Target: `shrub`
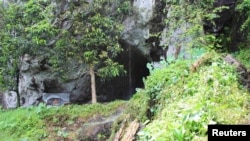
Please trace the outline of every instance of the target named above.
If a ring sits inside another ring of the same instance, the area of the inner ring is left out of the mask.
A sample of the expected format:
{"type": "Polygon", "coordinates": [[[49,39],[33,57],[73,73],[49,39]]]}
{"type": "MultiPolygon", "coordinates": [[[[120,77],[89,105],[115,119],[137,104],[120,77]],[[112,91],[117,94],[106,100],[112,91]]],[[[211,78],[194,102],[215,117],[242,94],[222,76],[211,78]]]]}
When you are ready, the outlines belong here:
{"type": "Polygon", "coordinates": [[[208,124],[238,124],[244,122],[247,118],[249,111],[247,108],[250,98],[249,93],[238,84],[237,79],[237,74],[234,67],[227,64],[216,54],[211,54],[209,62],[202,65],[197,71],[192,73],[188,69],[189,64],[188,61],[179,61],[174,64],[152,73],[145,82],[146,84],[145,90],[153,102],[151,106],[151,109],[154,115],[152,122],[147,125],[138,135],[138,140],[155,140],[159,141],[172,140],[182,140],[205,139],[208,124]]]}

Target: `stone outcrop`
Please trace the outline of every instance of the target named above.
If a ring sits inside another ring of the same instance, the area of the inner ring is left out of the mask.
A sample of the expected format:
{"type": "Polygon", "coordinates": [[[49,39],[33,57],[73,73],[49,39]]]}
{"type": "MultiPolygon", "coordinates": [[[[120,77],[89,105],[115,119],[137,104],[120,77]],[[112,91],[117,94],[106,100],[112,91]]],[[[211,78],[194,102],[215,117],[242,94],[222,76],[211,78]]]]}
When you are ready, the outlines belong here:
{"type": "Polygon", "coordinates": [[[2,96],[2,103],[3,107],[8,109],[13,108],[17,108],[18,106],[18,100],[17,93],[14,91],[7,91],[3,93],[2,96]]]}
{"type": "Polygon", "coordinates": [[[237,68],[236,69],[236,70],[239,75],[238,81],[250,91],[250,71],[242,64],[235,58],[231,55],[227,55],[223,58],[225,62],[237,68]]]}
{"type": "Polygon", "coordinates": [[[176,24],[175,21],[169,23],[167,26],[165,20],[166,19],[172,16],[172,8],[167,3],[163,1],[149,0],[135,0],[132,7],[133,15],[128,15],[125,19],[123,23],[125,25],[125,29],[122,38],[126,43],[134,47],[144,54],[144,55],[148,57],[149,62],[154,62],[155,65],[159,61],[167,59],[169,57],[174,57],[176,60],[180,54],[185,54],[180,57],[188,58],[189,56],[187,52],[188,45],[187,47],[187,42],[191,40],[191,37],[183,38],[181,37],[187,29],[192,26],[189,23],[185,22],[179,27],[173,31],[169,26],[176,24]]]}
{"type": "Polygon", "coordinates": [[[126,41],[129,45],[136,47],[144,54],[146,54],[149,52],[148,51],[145,47],[145,40],[149,37],[150,31],[149,33],[150,27],[150,20],[152,19],[153,15],[154,8],[155,4],[155,0],[134,0],[132,4],[133,14],[126,17],[123,23],[125,27],[125,29],[122,36],[122,40],[126,41]]]}
{"type": "MultiPolygon", "coordinates": [[[[70,97],[71,101],[75,102],[80,101],[88,101],[90,93],[89,92],[89,79],[88,75],[84,73],[79,73],[87,69],[82,66],[73,66],[76,68],[70,74],[68,82],[63,82],[58,76],[57,72],[54,71],[46,59],[32,57],[28,55],[25,55],[22,62],[22,66],[20,70],[19,88],[20,102],[21,106],[28,106],[37,104],[42,101],[42,95],[45,91],[45,93],[70,93],[70,97]]],[[[73,65],[75,64],[70,64],[73,65]]]]}
{"type": "Polygon", "coordinates": [[[123,112],[119,110],[117,112],[108,117],[98,117],[89,119],[86,123],[82,125],[78,131],[78,140],[93,141],[108,140],[108,139],[111,134],[111,129],[112,125],[117,119],[121,114],[123,112]]]}

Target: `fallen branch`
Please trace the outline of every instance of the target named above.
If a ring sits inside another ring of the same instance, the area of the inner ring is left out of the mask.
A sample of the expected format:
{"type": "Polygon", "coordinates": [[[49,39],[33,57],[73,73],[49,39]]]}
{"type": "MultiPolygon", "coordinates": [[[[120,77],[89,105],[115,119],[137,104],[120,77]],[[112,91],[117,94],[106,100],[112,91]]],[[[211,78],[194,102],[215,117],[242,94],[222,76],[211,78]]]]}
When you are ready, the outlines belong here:
{"type": "Polygon", "coordinates": [[[118,132],[117,132],[113,141],[133,141],[135,140],[135,136],[140,126],[140,124],[137,120],[136,118],[135,120],[130,123],[127,123],[130,125],[126,127],[125,124],[125,122],[123,122],[118,132]]]}

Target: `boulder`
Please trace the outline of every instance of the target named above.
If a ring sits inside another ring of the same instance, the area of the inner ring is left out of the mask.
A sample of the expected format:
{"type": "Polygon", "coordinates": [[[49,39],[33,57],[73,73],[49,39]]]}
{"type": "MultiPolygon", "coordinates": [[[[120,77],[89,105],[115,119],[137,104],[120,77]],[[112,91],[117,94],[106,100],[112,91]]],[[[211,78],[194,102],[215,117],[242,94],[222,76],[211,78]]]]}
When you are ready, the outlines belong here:
{"type": "Polygon", "coordinates": [[[225,62],[237,68],[236,69],[236,70],[239,75],[238,81],[246,88],[250,91],[250,71],[242,64],[235,58],[231,55],[229,54],[225,56],[224,59],[225,62]]]}
{"type": "Polygon", "coordinates": [[[110,137],[111,133],[112,125],[117,119],[121,114],[122,112],[122,110],[118,110],[117,112],[107,117],[99,116],[93,117],[91,118],[78,129],[78,140],[91,141],[95,141],[106,140],[110,137]]]}
{"type": "Polygon", "coordinates": [[[14,91],[7,91],[3,93],[2,97],[3,103],[3,107],[8,109],[11,108],[17,108],[18,106],[18,100],[17,93],[14,91]]]}

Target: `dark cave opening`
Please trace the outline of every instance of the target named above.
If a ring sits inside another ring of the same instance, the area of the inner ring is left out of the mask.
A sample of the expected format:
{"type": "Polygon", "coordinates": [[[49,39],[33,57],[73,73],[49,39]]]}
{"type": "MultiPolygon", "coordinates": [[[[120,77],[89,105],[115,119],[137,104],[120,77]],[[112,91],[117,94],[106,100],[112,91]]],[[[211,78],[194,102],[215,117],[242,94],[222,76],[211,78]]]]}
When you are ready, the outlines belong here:
{"type": "Polygon", "coordinates": [[[131,98],[136,91],[136,88],[143,88],[144,86],[143,78],[149,75],[149,71],[146,66],[147,66],[148,61],[149,62],[146,56],[142,54],[142,53],[137,47],[133,46],[130,45],[124,42],[121,42],[122,47],[124,48],[124,52],[120,58],[121,63],[125,65],[124,66],[127,72],[127,74],[124,79],[126,83],[127,82],[128,83],[126,87],[127,87],[127,92],[126,92],[122,95],[122,99],[127,99],[131,98]]]}
{"type": "Polygon", "coordinates": [[[99,86],[102,85],[99,89],[99,91],[97,88],[97,95],[102,93],[103,94],[104,94],[108,102],[117,99],[125,100],[129,100],[136,92],[136,88],[142,88],[144,87],[143,78],[144,78],[149,75],[149,71],[146,66],[149,61],[149,60],[146,55],[142,54],[142,53],[137,47],[129,45],[129,44],[124,41],[120,41],[120,45],[122,46],[123,50],[123,52],[118,56],[117,60],[120,64],[124,65],[124,67],[126,71],[126,75],[118,76],[120,77],[113,78],[105,82],[106,83],[99,82],[99,86]]]}

